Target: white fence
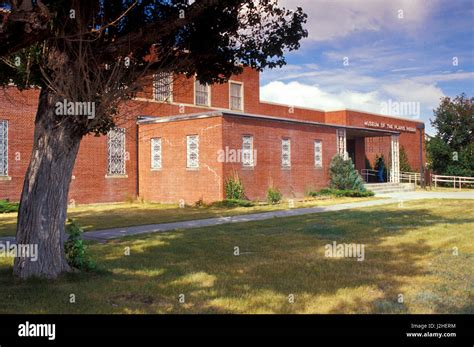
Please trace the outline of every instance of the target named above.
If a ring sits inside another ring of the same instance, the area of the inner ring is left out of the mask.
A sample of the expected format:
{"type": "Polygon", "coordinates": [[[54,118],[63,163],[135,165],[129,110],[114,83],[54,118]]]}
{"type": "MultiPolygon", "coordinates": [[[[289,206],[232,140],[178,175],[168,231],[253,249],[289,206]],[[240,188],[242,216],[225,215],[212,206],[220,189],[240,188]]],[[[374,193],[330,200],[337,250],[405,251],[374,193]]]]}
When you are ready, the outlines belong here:
{"type": "Polygon", "coordinates": [[[461,189],[463,184],[467,185],[465,184],[474,185],[474,177],[451,176],[442,175],[432,175],[432,180],[436,189],[438,182],[451,183],[453,184],[453,188],[456,188],[456,184],[457,184],[459,189],[461,189]]]}
{"type": "MultiPolygon", "coordinates": [[[[435,188],[438,186],[438,183],[442,183],[451,185],[455,188],[461,189],[464,184],[464,186],[468,185],[474,187],[474,177],[452,176],[431,174],[431,181],[435,188]]],[[[420,184],[420,173],[414,172],[400,172],[400,182],[406,182],[411,183],[420,184]]],[[[378,170],[368,169],[362,169],[361,174],[367,183],[370,177],[377,177],[378,173],[378,170]]],[[[429,181],[424,183],[429,184],[429,181]]]]}
{"type": "Polygon", "coordinates": [[[420,184],[420,173],[414,172],[400,172],[400,182],[406,182],[411,183],[420,184]]]}

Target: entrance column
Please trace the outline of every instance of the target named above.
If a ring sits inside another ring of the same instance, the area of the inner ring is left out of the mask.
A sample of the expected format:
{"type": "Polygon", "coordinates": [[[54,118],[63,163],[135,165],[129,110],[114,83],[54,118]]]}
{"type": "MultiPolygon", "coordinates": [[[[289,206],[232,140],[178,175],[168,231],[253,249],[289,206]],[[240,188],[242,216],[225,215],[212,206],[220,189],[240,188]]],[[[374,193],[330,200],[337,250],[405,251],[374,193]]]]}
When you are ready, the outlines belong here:
{"type": "Polygon", "coordinates": [[[336,130],[337,142],[337,153],[346,160],[348,159],[347,146],[346,133],[346,129],[338,129],[336,130]]]}
{"type": "Polygon", "coordinates": [[[400,181],[399,157],[399,135],[392,135],[391,138],[391,160],[390,181],[392,183],[399,183],[400,181]]]}

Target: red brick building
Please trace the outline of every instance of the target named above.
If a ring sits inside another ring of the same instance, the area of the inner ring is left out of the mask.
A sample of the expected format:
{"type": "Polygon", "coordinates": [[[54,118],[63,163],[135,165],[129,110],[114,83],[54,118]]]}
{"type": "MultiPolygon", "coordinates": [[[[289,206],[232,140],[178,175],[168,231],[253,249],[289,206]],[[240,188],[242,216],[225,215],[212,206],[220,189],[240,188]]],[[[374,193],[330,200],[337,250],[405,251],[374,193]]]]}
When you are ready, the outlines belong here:
{"type": "MultiPolygon", "coordinates": [[[[423,122],[347,110],[328,112],[259,101],[259,73],[247,67],[242,74],[232,77],[228,83],[208,86],[182,76],[159,75],[146,81],[146,86],[136,99],[121,105],[121,117],[117,124],[117,129],[102,137],[87,136],[82,142],[71,181],[70,201],[78,203],[118,202],[130,198],[140,197],[148,201],[177,202],[182,199],[189,205],[201,199],[207,202],[225,199],[224,182],[230,176],[237,175],[242,179],[248,199],[264,199],[269,186],[277,187],[286,197],[302,197],[307,190],[319,189],[328,185],[328,169],[331,158],[337,153],[351,156],[358,171],[365,168],[366,158],[373,163],[375,156],[381,154],[392,159],[393,174],[389,178],[396,183],[398,179],[398,147],[403,146],[413,169],[420,166],[420,131],[423,139],[423,122]]],[[[19,93],[14,87],[0,90],[0,198],[18,201],[32,148],[35,115],[39,90],[34,89],[19,93]]]]}

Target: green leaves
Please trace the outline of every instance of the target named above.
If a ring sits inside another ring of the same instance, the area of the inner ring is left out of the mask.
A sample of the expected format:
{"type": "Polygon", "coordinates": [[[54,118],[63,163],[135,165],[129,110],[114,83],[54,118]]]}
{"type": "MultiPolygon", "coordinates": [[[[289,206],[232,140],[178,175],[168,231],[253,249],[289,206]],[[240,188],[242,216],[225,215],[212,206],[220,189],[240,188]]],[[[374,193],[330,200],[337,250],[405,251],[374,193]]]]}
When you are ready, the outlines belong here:
{"type": "Polygon", "coordinates": [[[225,186],[225,193],[226,199],[233,200],[245,200],[245,193],[243,184],[238,176],[235,175],[226,179],[224,186],[225,186]]]}
{"type": "Polygon", "coordinates": [[[332,158],[330,165],[330,184],[331,188],[342,190],[354,190],[362,192],[366,191],[362,177],[356,171],[351,159],[344,160],[341,156],[337,155],[332,158]]]}
{"type": "Polygon", "coordinates": [[[75,222],[75,220],[71,219],[66,226],[66,231],[69,236],[67,241],[65,243],[65,252],[67,261],[69,265],[75,268],[80,270],[87,271],[95,270],[97,267],[95,263],[87,256],[86,251],[87,248],[84,244],[82,238],[83,229],[75,222]]]}
{"type": "Polygon", "coordinates": [[[436,135],[428,140],[426,144],[427,153],[431,168],[435,173],[462,176],[474,176],[474,109],[473,105],[474,97],[468,98],[464,93],[452,99],[448,97],[442,99],[438,108],[434,110],[434,118],[431,122],[437,131],[436,135]]]}

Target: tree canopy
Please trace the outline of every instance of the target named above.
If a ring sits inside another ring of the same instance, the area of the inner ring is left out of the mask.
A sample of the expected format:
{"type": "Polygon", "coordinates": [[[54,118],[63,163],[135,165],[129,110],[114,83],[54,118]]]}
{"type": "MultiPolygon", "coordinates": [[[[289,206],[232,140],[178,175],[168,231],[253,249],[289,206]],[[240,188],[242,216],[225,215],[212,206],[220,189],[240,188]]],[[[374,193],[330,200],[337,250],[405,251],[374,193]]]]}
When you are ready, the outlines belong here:
{"type": "Polygon", "coordinates": [[[468,98],[464,93],[452,99],[448,97],[442,99],[438,108],[434,110],[434,119],[430,122],[436,130],[436,135],[427,141],[427,153],[430,166],[435,173],[462,176],[474,176],[474,109],[473,104],[474,98],[468,98]]]}

